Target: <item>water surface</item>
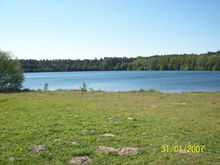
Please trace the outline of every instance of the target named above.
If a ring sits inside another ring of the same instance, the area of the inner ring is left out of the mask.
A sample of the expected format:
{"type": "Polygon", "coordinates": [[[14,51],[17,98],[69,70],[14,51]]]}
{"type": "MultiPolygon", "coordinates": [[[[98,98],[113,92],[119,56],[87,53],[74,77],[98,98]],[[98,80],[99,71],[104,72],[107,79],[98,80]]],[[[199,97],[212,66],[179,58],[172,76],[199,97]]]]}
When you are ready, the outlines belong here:
{"type": "Polygon", "coordinates": [[[89,87],[95,90],[114,91],[127,91],[145,89],[150,89],[157,90],[163,92],[178,92],[201,91],[220,91],[220,71],[86,71],[84,72],[47,72],[29,73],[25,73],[25,77],[24,88],[35,89],[43,89],[45,83],[49,83],[49,90],[64,89],[79,89],[83,82],[89,83],[89,87]]]}

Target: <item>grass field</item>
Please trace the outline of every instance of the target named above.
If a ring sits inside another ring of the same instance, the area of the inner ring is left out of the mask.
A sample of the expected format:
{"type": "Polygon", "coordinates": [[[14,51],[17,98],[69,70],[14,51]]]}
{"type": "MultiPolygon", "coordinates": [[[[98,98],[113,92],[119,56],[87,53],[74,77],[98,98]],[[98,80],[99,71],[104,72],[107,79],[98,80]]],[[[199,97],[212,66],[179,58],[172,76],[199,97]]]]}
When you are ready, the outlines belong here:
{"type": "Polygon", "coordinates": [[[81,162],[89,160],[87,164],[135,164],[139,165],[146,164],[211,164],[220,164],[220,93],[183,93],[171,94],[155,92],[121,92],[123,93],[99,92],[63,91],[56,91],[52,92],[28,92],[22,93],[0,94],[0,164],[40,165],[47,164],[53,165],[77,163],[78,157],[81,162]],[[193,146],[197,146],[198,150],[193,152],[193,146]]]}

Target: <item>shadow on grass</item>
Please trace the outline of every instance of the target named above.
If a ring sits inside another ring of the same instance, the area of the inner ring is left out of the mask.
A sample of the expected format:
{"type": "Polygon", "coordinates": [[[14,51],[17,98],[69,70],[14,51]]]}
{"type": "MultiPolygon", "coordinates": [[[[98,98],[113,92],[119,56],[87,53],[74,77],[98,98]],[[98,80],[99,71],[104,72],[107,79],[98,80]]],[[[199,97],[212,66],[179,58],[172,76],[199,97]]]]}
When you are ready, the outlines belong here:
{"type": "Polygon", "coordinates": [[[27,92],[32,92],[36,90],[31,90],[26,88],[21,90],[17,89],[12,89],[4,88],[0,88],[0,93],[14,93],[27,92]]]}

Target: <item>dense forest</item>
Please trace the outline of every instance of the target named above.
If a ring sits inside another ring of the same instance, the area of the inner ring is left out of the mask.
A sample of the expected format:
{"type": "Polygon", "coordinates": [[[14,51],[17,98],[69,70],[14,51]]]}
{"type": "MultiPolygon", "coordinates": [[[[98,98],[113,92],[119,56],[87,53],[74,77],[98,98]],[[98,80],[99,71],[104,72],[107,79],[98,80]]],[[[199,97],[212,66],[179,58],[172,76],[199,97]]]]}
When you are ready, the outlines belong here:
{"type": "Polygon", "coordinates": [[[25,72],[39,72],[62,71],[97,71],[106,70],[104,71],[113,70],[220,70],[220,51],[215,52],[210,52],[203,54],[183,54],[179,55],[175,54],[171,55],[166,55],[146,57],[127,58],[125,57],[121,58],[117,57],[107,57],[99,59],[95,59],[89,60],[90,59],[78,60],[35,60],[31,59],[27,60],[20,60],[25,72]]]}

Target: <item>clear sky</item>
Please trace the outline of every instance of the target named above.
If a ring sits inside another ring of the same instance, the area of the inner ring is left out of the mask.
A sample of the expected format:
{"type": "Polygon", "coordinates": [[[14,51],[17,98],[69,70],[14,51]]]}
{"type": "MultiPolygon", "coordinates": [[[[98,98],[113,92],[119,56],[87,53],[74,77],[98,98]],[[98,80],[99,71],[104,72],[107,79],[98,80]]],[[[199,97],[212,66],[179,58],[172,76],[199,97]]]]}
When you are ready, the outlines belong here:
{"type": "Polygon", "coordinates": [[[204,53],[208,51],[215,51],[220,50],[220,0],[0,0],[0,49],[6,51],[10,51],[16,56],[21,59],[89,59],[105,57],[127,57],[146,56],[177,53],[204,53]]]}

